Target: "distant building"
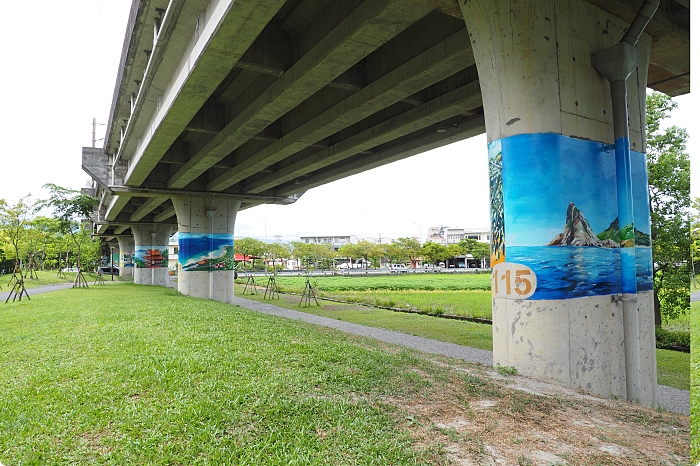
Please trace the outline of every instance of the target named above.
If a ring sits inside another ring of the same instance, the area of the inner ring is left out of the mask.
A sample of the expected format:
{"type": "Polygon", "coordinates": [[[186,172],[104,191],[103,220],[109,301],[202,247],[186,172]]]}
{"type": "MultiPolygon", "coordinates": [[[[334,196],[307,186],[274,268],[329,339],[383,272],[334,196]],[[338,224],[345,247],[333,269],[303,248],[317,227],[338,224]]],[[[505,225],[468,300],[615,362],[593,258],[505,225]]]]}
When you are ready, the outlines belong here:
{"type": "Polygon", "coordinates": [[[477,230],[465,230],[464,235],[465,239],[473,239],[481,242],[488,243],[490,242],[490,229],[479,229],[477,230]]]}
{"type": "Polygon", "coordinates": [[[353,235],[342,235],[340,236],[304,236],[300,237],[300,242],[308,244],[313,244],[332,245],[334,250],[337,251],[341,247],[347,244],[357,244],[359,240],[357,236],[353,235]]]}
{"type": "Polygon", "coordinates": [[[465,235],[465,230],[460,228],[446,228],[444,232],[444,238],[447,244],[457,244],[464,239],[465,235]]]}
{"type": "Polygon", "coordinates": [[[481,242],[488,243],[490,242],[490,231],[487,229],[474,229],[452,228],[445,226],[439,227],[430,227],[428,230],[428,235],[425,242],[434,242],[444,245],[457,244],[464,239],[473,239],[481,242]]]}

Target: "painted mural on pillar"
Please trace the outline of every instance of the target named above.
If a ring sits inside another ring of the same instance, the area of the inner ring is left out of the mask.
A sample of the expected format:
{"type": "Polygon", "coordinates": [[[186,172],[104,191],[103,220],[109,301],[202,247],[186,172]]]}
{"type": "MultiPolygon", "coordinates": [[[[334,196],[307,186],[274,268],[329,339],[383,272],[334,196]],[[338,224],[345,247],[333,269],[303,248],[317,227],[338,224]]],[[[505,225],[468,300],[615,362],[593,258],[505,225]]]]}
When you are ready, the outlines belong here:
{"type": "Polygon", "coordinates": [[[134,267],[133,259],[132,257],[132,253],[128,253],[126,252],[121,256],[120,261],[120,267],[134,267]]]}
{"type": "Polygon", "coordinates": [[[491,209],[490,213],[491,233],[491,256],[490,263],[492,267],[499,263],[505,262],[505,249],[504,218],[502,165],[502,153],[500,139],[491,143],[488,148],[489,166],[490,201],[491,209]]]}
{"type": "MultiPolygon", "coordinates": [[[[501,254],[508,264],[520,264],[532,273],[536,288],[530,299],[563,299],[620,293],[623,287],[620,267],[622,249],[635,255],[637,287],[640,291],[652,289],[650,233],[645,155],[637,152],[632,152],[634,213],[634,225],[620,225],[617,216],[617,186],[614,147],[601,143],[571,138],[556,133],[518,135],[492,142],[489,146],[493,237],[497,237],[495,228],[499,227],[504,239],[501,249],[492,247],[492,254],[501,254]],[[498,183],[498,170],[501,176],[501,187],[493,185],[498,183]],[[635,239],[636,247],[628,241],[631,235],[635,239]]],[[[525,299],[514,293],[513,298],[525,299]]]]}
{"type": "Polygon", "coordinates": [[[154,246],[152,247],[138,247],[136,248],[132,257],[136,268],[163,268],[167,267],[168,257],[168,246],[154,246]]]}
{"type": "Polygon", "coordinates": [[[234,238],[232,234],[185,233],[179,233],[178,241],[179,245],[178,260],[183,271],[198,271],[231,270],[235,270],[234,253],[234,238]]]}

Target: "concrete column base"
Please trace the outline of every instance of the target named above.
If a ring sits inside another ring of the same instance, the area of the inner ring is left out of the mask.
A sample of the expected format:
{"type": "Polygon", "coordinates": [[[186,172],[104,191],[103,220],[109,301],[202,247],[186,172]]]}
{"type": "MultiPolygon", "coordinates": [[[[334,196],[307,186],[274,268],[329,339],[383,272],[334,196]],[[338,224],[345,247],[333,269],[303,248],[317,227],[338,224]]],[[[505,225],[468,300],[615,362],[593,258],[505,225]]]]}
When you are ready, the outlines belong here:
{"type": "Polygon", "coordinates": [[[241,202],[225,199],[213,199],[180,197],[173,200],[178,221],[179,241],[178,292],[188,296],[211,299],[230,304],[234,304],[234,270],[226,268],[232,265],[233,236],[236,216],[241,202]],[[205,257],[207,261],[214,262],[214,256],[221,256],[225,244],[230,241],[231,261],[222,261],[217,264],[203,263],[201,267],[192,266],[192,261],[187,255],[190,248],[210,244],[206,250],[198,251],[200,258],[205,257]],[[204,238],[212,239],[209,244],[204,238]],[[193,236],[200,239],[193,241],[193,236]],[[212,246],[216,251],[209,251],[212,246]],[[220,265],[224,269],[217,269],[220,265]]]}
{"type": "MultiPolygon", "coordinates": [[[[493,348],[494,364],[516,367],[519,372],[537,378],[553,381],[574,389],[583,389],[604,397],[627,398],[622,303],[613,301],[612,296],[596,296],[563,300],[516,300],[493,298],[493,348]]],[[[653,291],[638,293],[641,372],[642,384],[636,401],[646,405],[654,405],[656,398],[656,359],[653,317],[653,307],[648,305],[653,298],[653,291]]]]}

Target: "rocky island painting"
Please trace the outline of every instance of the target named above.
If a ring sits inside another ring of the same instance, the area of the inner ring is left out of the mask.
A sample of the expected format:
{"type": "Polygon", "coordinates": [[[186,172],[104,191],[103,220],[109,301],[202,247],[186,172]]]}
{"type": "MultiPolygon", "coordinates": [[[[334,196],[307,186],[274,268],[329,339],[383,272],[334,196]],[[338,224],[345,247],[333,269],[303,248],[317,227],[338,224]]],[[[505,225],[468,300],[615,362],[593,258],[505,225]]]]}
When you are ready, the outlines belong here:
{"type": "Polygon", "coordinates": [[[650,231],[646,174],[646,160],[644,154],[633,152],[633,181],[634,225],[619,225],[617,210],[617,185],[613,147],[601,143],[576,139],[554,134],[525,134],[501,140],[503,154],[509,155],[502,158],[503,228],[506,262],[526,265],[536,274],[538,286],[531,299],[563,299],[599,295],[619,294],[622,289],[620,262],[622,254],[633,255],[636,265],[636,290],[652,290],[650,231]],[[521,177],[527,171],[530,175],[521,177]]]}

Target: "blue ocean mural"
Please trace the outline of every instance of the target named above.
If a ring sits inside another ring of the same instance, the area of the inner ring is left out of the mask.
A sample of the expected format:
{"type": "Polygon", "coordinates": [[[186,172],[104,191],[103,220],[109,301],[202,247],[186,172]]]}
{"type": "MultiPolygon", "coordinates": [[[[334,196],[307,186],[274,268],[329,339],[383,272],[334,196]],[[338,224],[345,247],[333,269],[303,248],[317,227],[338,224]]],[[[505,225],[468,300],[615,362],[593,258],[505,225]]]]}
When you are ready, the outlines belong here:
{"type": "MultiPolygon", "coordinates": [[[[652,286],[651,266],[650,229],[646,175],[646,160],[644,154],[633,152],[633,181],[634,225],[619,225],[617,206],[617,184],[614,147],[597,142],[576,139],[552,133],[519,135],[492,142],[489,147],[489,160],[501,162],[503,227],[506,262],[527,265],[537,277],[537,288],[530,299],[565,299],[588,296],[616,294],[622,292],[621,263],[624,255],[631,255],[636,271],[636,290],[650,290],[652,286]]],[[[494,213],[492,195],[492,218],[494,213]]]]}
{"type": "Polygon", "coordinates": [[[235,266],[234,257],[234,238],[232,234],[187,233],[179,233],[178,241],[179,245],[178,260],[183,271],[202,271],[225,270],[234,270],[235,266]]]}

